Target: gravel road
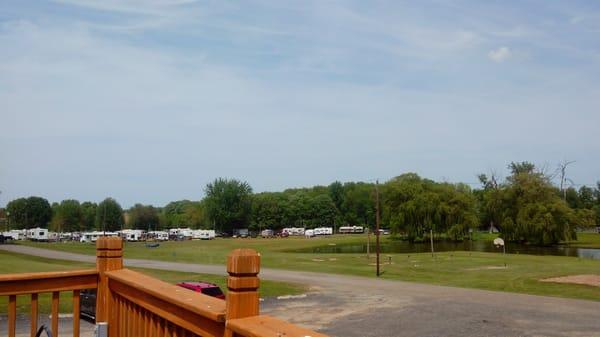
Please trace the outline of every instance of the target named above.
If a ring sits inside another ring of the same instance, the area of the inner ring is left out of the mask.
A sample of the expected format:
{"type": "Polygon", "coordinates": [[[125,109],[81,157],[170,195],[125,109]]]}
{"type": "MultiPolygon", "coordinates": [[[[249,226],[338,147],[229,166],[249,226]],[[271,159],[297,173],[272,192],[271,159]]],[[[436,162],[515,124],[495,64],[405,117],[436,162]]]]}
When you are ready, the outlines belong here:
{"type": "MultiPolygon", "coordinates": [[[[306,296],[287,299],[266,299],[261,306],[262,312],[318,330],[333,336],[355,337],[372,337],[483,336],[496,337],[539,336],[600,337],[600,302],[457,288],[369,278],[318,273],[278,270],[263,268],[260,273],[261,278],[310,285],[310,291],[306,296]]],[[[124,259],[125,266],[156,269],[225,275],[225,266],[203,265],[134,259],[124,259]]],[[[2,245],[0,249],[20,253],[50,258],[94,263],[96,257],[16,245],[2,245]]]]}

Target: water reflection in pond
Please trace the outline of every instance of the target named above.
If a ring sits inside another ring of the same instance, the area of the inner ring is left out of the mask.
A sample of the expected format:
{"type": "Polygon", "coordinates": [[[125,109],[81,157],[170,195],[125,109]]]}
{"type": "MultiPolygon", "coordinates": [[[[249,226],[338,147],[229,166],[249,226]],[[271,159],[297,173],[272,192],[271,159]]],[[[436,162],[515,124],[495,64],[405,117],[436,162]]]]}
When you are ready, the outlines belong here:
{"type": "MultiPolygon", "coordinates": [[[[600,249],[571,247],[567,246],[534,246],[522,244],[511,243],[507,243],[506,252],[513,254],[548,255],[580,257],[600,260],[600,249]]],[[[501,249],[497,248],[489,241],[475,241],[471,242],[467,241],[461,242],[442,241],[434,243],[435,251],[439,252],[452,251],[501,252],[501,249]]],[[[367,253],[367,243],[363,244],[342,244],[321,246],[295,250],[293,252],[306,253],[367,253]]],[[[381,245],[381,253],[423,253],[430,252],[430,245],[427,243],[411,243],[404,241],[389,241],[381,245]]],[[[371,245],[371,252],[375,251],[374,241],[371,245]]]]}

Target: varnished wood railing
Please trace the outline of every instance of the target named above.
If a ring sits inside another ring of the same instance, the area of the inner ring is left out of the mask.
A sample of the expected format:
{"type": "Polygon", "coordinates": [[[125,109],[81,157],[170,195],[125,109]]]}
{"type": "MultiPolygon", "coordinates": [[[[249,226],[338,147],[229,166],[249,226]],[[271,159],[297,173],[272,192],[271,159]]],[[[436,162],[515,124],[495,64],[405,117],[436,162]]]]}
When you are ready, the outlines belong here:
{"type": "Polygon", "coordinates": [[[31,295],[31,336],[34,337],[37,331],[38,315],[38,294],[43,293],[52,293],[51,316],[51,329],[53,336],[58,336],[59,296],[60,292],[65,291],[72,291],[73,295],[73,337],[79,337],[79,298],[80,290],[85,289],[93,289],[97,287],[98,281],[98,271],[93,270],[87,270],[56,272],[30,273],[10,274],[0,275],[0,296],[8,296],[8,337],[14,337],[16,333],[16,304],[17,296],[22,295],[31,295]]]}
{"type": "Polygon", "coordinates": [[[111,308],[108,320],[110,336],[132,337],[137,336],[154,336],[158,337],[167,336],[223,336],[225,317],[225,302],[219,299],[191,291],[153,278],[131,270],[123,269],[115,271],[108,272],[109,286],[112,298],[111,308]]]}
{"type": "Polygon", "coordinates": [[[191,337],[195,336],[212,337],[322,337],[326,336],[259,313],[259,287],[260,255],[252,249],[236,249],[228,257],[227,270],[229,275],[227,281],[228,292],[226,301],[191,291],[124,268],[122,254],[122,239],[114,237],[102,237],[97,240],[96,270],[88,270],[52,273],[35,273],[0,275],[0,295],[9,296],[8,315],[9,337],[15,337],[16,317],[16,296],[31,294],[31,335],[34,336],[37,325],[37,293],[52,292],[52,333],[54,337],[58,336],[58,324],[59,292],[64,291],[73,291],[73,336],[79,337],[79,290],[97,288],[96,313],[96,322],[108,323],[108,337],[191,337]]]}

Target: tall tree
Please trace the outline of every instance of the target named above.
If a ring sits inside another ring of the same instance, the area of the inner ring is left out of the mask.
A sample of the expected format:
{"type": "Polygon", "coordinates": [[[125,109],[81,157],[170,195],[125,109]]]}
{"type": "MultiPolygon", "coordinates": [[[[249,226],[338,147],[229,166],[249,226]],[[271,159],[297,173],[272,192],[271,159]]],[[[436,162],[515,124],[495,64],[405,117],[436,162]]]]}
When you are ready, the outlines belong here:
{"type": "Polygon", "coordinates": [[[95,229],[95,221],[97,210],[97,204],[92,202],[84,202],[81,204],[82,218],[82,223],[81,230],[86,231],[90,231],[95,229]]]}
{"type": "Polygon", "coordinates": [[[551,244],[576,238],[575,230],[578,220],[572,209],[557,195],[557,190],[551,183],[549,177],[536,170],[534,166],[526,170],[512,170],[512,175],[508,177],[502,189],[498,191],[496,197],[500,200],[502,212],[502,221],[500,228],[506,239],[517,241],[524,241],[536,244],[551,244]]]}
{"type": "Polygon", "coordinates": [[[79,201],[75,200],[64,200],[53,209],[55,209],[52,220],[51,224],[54,231],[61,232],[72,232],[81,231],[83,228],[83,213],[79,201]]]}
{"type": "Polygon", "coordinates": [[[158,227],[159,221],[158,213],[154,207],[150,205],[135,204],[134,206],[129,209],[128,227],[135,229],[142,229],[146,230],[151,229],[155,229],[158,227]]]}
{"type": "Polygon", "coordinates": [[[112,198],[105,198],[102,202],[98,204],[96,211],[95,225],[97,230],[102,231],[104,230],[109,231],[117,231],[123,228],[124,224],[124,217],[122,208],[116,200],[112,198]]]}
{"type": "Polygon", "coordinates": [[[161,219],[161,227],[166,228],[180,227],[201,228],[212,228],[206,216],[205,211],[204,203],[186,200],[177,201],[171,202],[164,207],[159,217],[161,219]]]}
{"type": "Polygon", "coordinates": [[[46,199],[39,197],[33,196],[28,198],[22,198],[16,199],[8,203],[7,207],[7,211],[9,214],[9,220],[11,228],[34,228],[36,227],[47,228],[52,216],[52,209],[49,203],[46,199]]]}
{"type": "Polygon", "coordinates": [[[252,189],[247,182],[243,182],[233,179],[219,178],[208,184],[205,189],[206,197],[204,200],[208,217],[215,225],[217,229],[222,231],[231,232],[235,229],[244,228],[249,225],[249,219],[251,212],[251,199],[252,189]]]}

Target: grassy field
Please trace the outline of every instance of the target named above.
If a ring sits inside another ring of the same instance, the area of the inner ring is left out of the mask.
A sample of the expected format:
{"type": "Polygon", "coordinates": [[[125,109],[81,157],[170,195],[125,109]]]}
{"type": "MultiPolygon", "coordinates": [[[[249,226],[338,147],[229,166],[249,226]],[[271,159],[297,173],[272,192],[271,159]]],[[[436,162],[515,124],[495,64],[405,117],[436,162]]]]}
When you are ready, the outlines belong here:
{"type": "Polygon", "coordinates": [[[589,248],[600,248],[600,234],[596,233],[580,233],[576,236],[578,236],[578,240],[565,243],[566,245],[574,247],[589,248]]]}
{"type": "MultiPolygon", "coordinates": [[[[29,272],[60,271],[78,269],[94,268],[94,265],[82,263],[47,259],[0,251],[0,274],[11,273],[29,272]]],[[[169,283],[175,283],[187,280],[200,280],[214,283],[220,286],[223,291],[227,292],[225,276],[179,272],[164,271],[160,270],[131,268],[143,273],[157,278],[169,283]]],[[[274,296],[303,293],[306,290],[304,286],[300,285],[264,280],[261,283],[260,291],[261,297],[270,297],[274,296]]],[[[60,308],[61,312],[72,312],[71,299],[72,297],[70,292],[61,292],[60,303],[60,308]]],[[[39,298],[40,313],[50,313],[50,294],[41,294],[39,298]]],[[[18,312],[29,312],[30,296],[17,296],[18,312]]],[[[0,298],[0,313],[6,313],[7,309],[6,305],[8,300],[5,295],[0,298]]]]}
{"type": "MultiPolygon", "coordinates": [[[[494,253],[444,252],[436,254],[435,259],[429,254],[391,254],[382,256],[383,266],[383,278],[453,286],[595,300],[600,301],[600,288],[582,285],[546,283],[538,280],[551,277],[582,274],[600,274],[600,261],[570,257],[509,254],[504,257],[500,254],[494,253]],[[505,261],[508,267],[504,268],[505,261]]],[[[238,247],[253,248],[261,253],[263,267],[366,276],[373,276],[375,268],[374,253],[369,260],[364,254],[326,254],[293,252],[299,249],[312,247],[365,242],[366,236],[337,236],[308,239],[302,238],[270,239],[219,239],[208,241],[167,242],[156,248],[146,248],[143,243],[125,243],[125,257],[194,263],[225,264],[227,253],[238,247]]],[[[94,246],[90,244],[73,243],[53,244],[40,244],[26,243],[30,245],[86,254],[94,254],[94,246]]],[[[580,246],[592,246],[597,239],[592,234],[580,235],[580,246]]],[[[492,240],[495,235],[485,235],[479,239],[492,240]]],[[[383,236],[383,242],[391,239],[383,236]]]]}

